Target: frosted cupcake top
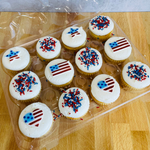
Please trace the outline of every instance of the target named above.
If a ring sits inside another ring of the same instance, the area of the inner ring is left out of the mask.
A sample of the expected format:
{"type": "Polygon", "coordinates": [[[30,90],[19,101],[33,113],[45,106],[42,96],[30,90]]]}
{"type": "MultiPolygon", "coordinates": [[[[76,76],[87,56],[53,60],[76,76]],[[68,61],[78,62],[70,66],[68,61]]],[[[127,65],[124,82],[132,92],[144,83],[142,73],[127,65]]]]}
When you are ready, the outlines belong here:
{"type": "Polygon", "coordinates": [[[68,46],[73,48],[81,46],[86,41],[86,37],[87,37],[86,33],[83,29],[82,27],[75,27],[71,26],[73,27],[69,27],[64,30],[62,34],[62,37],[61,38],[63,43],[68,46]]]}
{"type": "Polygon", "coordinates": [[[24,108],[19,117],[19,118],[18,122],[20,131],[26,136],[29,137],[34,138],[38,138],[46,134],[50,129],[52,125],[53,119],[51,111],[44,103],[36,102],[38,103],[33,103],[29,105],[25,108],[24,108]]]}
{"type": "Polygon", "coordinates": [[[30,71],[24,71],[22,72],[21,72],[14,76],[11,81],[9,85],[9,89],[11,96],[18,100],[27,100],[31,99],[35,97],[40,93],[41,87],[41,83],[39,77],[34,73],[30,71]]]}
{"type": "Polygon", "coordinates": [[[51,61],[47,64],[47,65],[45,69],[45,75],[48,80],[53,84],[58,85],[62,85],[67,83],[72,80],[72,79],[74,75],[74,69],[72,65],[69,61],[62,59],[56,59],[51,61]]]}
{"type": "Polygon", "coordinates": [[[91,92],[92,94],[96,99],[97,100],[104,103],[108,104],[113,102],[117,100],[120,95],[120,87],[118,83],[112,76],[105,74],[101,74],[97,76],[93,79],[93,80],[91,84],[91,92]]]}
{"type": "Polygon", "coordinates": [[[67,117],[75,118],[79,118],[86,114],[89,108],[90,104],[89,99],[86,93],[81,89],[76,87],[73,87],[68,89],[63,93],[62,94],[59,99],[59,109],[62,114],[67,117]]]}
{"type": "Polygon", "coordinates": [[[92,73],[96,72],[101,68],[102,64],[102,57],[99,51],[93,48],[87,47],[88,48],[84,48],[80,50],[76,53],[75,60],[75,62],[78,68],[83,71],[88,73],[92,73]]]}
{"type": "Polygon", "coordinates": [[[29,53],[25,48],[21,47],[14,47],[12,48],[11,48],[5,51],[5,53],[3,55],[2,60],[3,66],[7,69],[14,71],[18,71],[22,70],[27,67],[30,61],[30,57],[29,53]]]}
{"type": "Polygon", "coordinates": [[[114,27],[114,24],[112,20],[107,16],[97,16],[93,18],[92,18],[89,23],[89,27],[90,31],[92,31],[95,35],[99,35],[102,36],[106,35],[112,31],[114,27]]]}
{"type": "Polygon", "coordinates": [[[110,38],[106,41],[104,46],[104,50],[108,57],[114,60],[124,60],[128,58],[131,54],[132,49],[131,45],[127,39],[123,37],[112,37],[110,38]]]}
{"type": "Polygon", "coordinates": [[[122,71],[122,76],[125,82],[130,85],[130,86],[135,88],[137,89],[141,89],[146,87],[150,85],[150,69],[147,65],[140,62],[132,61],[134,62],[130,62],[125,65],[122,71]]]}
{"type": "Polygon", "coordinates": [[[45,37],[40,38],[38,42],[37,43],[36,47],[38,54],[42,57],[46,59],[52,59],[54,58],[60,53],[61,49],[61,45],[59,41],[60,40],[58,40],[55,38],[49,36],[45,36],[45,37]]]}

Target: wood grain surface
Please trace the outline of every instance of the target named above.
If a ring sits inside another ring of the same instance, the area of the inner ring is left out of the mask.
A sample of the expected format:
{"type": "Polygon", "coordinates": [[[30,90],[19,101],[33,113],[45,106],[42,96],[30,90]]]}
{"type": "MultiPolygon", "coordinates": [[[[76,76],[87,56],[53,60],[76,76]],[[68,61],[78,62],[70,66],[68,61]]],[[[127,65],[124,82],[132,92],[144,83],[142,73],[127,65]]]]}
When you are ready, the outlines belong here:
{"type": "MultiPolygon", "coordinates": [[[[95,119],[89,123],[83,128],[67,136],[60,139],[58,145],[51,150],[150,150],[150,93],[144,96],[110,113],[109,113],[102,117],[95,119]]],[[[103,15],[107,15],[114,19],[133,43],[150,63],[150,12],[135,12],[133,13],[106,13],[103,15]]],[[[7,45],[10,46],[12,43],[19,44],[18,41],[22,40],[26,37],[31,36],[34,29],[40,32],[36,35],[41,35],[43,31],[51,30],[52,31],[57,29],[56,26],[51,24],[51,17],[50,13],[43,13],[43,15],[36,13],[36,15],[42,15],[40,16],[44,21],[44,16],[47,16],[50,25],[48,26],[41,24],[42,30],[40,31],[40,27],[35,25],[39,23],[40,20],[34,20],[34,22],[31,22],[30,18],[24,17],[16,18],[16,22],[18,22],[17,31],[18,32],[17,37],[12,40],[7,40],[8,36],[13,36],[13,33],[8,33],[8,30],[0,31],[0,47],[2,48],[7,45]]],[[[4,95],[5,91],[3,91],[2,87],[0,82],[0,150],[18,150],[17,144],[16,144],[8,111],[4,95]]],[[[0,12],[0,21],[1,27],[9,26],[12,17],[17,13],[7,12],[0,12]]],[[[28,15],[25,12],[24,15],[28,15]]],[[[41,149],[46,150],[46,148],[41,149]]],[[[75,18],[78,20],[79,18],[75,18]]]]}

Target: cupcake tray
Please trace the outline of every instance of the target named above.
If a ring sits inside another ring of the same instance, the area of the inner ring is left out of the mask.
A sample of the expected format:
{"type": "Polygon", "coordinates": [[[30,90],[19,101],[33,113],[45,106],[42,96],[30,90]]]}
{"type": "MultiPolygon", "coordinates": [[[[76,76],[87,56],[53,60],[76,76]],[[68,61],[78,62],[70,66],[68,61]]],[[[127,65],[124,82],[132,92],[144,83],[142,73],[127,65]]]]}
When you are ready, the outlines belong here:
{"type": "MultiPolygon", "coordinates": [[[[62,58],[68,60],[73,64],[75,72],[73,81],[70,85],[63,88],[57,88],[51,85],[45,78],[44,73],[45,67],[47,63],[39,59],[36,54],[36,44],[38,39],[19,45],[25,47],[29,52],[31,56],[32,60],[32,64],[30,70],[37,74],[41,80],[42,88],[40,97],[39,102],[45,103],[52,111],[54,121],[51,130],[44,137],[36,139],[25,137],[20,131],[18,127],[18,120],[20,112],[29,104],[19,102],[12,98],[9,93],[8,89],[10,80],[14,76],[8,72],[3,68],[2,63],[0,63],[1,81],[5,96],[10,116],[15,136],[16,142],[19,148],[24,149],[39,149],[45,147],[49,149],[57,145],[60,139],[65,136],[83,127],[89,122],[95,118],[100,117],[134,100],[139,97],[144,95],[150,92],[150,86],[142,90],[132,91],[126,87],[122,87],[120,79],[121,70],[125,64],[131,61],[140,61],[150,66],[148,62],[136,48],[123,32],[117,24],[113,21],[115,26],[113,32],[112,36],[119,36],[127,38],[131,44],[132,48],[132,53],[130,57],[124,62],[119,64],[114,64],[108,61],[104,57],[103,50],[104,44],[97,39],[93,39],[89,34],[88,24],[88,20],[75,25],[81,27],[86,31],[87,37],[86,46],[97,49],[102,55],[103,59],[103,63],[101,68],[99,72],[93,76],[88,76],[80,74],[76,69],[75,64],[75,52],[66,50],[62,47],[61,54],[59,58],[62,58]],[[78,87],[82,89],[86,92],[90,99],[90,107],[88,113],[82,118],[76,121],[67,119],[68,118],[63,117],[58,108],[58,101],[61,94],[63,92],[70,87],[78,87]],[[113,103],[109,105],[105,106],[100,106],[95,103],[91,98],[89,94],[91,81],[97,74],[107,74],[113,76],[117,80],[120,85],[121,90],[120,97],[113,103]],[[130,96],[130,99],[126,98],[130,96]]],[[[61,34],[63,30],[58,31],[50,34],[50,36],[54,37],[61,41],[61,34]]],[[[0,56],[1,61],[2,59],[3,52],[0,56]]]]}

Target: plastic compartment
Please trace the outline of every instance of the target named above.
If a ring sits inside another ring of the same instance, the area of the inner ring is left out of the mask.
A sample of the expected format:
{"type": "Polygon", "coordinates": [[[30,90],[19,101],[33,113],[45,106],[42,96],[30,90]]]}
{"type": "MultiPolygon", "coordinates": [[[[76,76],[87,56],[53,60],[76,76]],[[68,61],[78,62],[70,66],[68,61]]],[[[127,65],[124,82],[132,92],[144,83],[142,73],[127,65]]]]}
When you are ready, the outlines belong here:
{"type": "MultiPolygon", "coordinates": [[[[133,60],[140,61],[150,66],[150,65],[147,61],[135,47],[132,43],[126,36],[116,23],[114,21],[115,27],[112,36],[122,36],[127,38],[130,42],[132,46],[132,53],[130,57],[123,63],[117,64],[112,64],[108,62],[103,58],[103,63],[102,67],[98,73],[92,77],[88,77],[79,73],[74,66],[75,72],[73,82],[68,86],[64,88],[57,88],[52,86],[46,79],[44,75],[44,71],[46,63],[40,60],[36,55],[35,45],[38,39],[34,38],[34,40],[29,39],[25,44],[22,40],[19,45],[27,48],[32,58],[32,65],[30,69],[37,74],[40,78],[43,88],[40,97],[39,101],[45,103],[52,111],[54,120],[53,125],[51,131],[47,135],[42,138],[37,139],[33,139],[25,137],[19,130],[18,125],[18,119],[19,115],[23,108],[25,108],[27,104],[21,103],[13,99],[10,95],[8,89],[9,83],[13,75],[9,74],[3,67],[1,62],[0,66],[1,78],[2,87],[5,92],[5,96],[10,115],[14,132],[15,138],[19,148],[24,149],[39,149],[45,147],[49,149],[57,145],[59,141],[59,139],[81,128],[96,117],[99,117],[119,107],[124,105],[149,92],[150,92],[150,86],[143,90],[135,91],[131,91],[127,88],[123,88],[120,84],[121,90],[121,94],[117,101],[107,106],[98,106],[91,98],[90,108],[87,114],[82,118],[76,121],[67,119],[60,114],[58,107],[58,101],[59,97],[63,91],[70,87],[75,86],[80,88],[84,90],[90,98],[89,92],[92,79],[97,75],[103,73],[108,74],[112,76],[120,83],[120,75],[122,67],[128,62],[133,60]],[[126,95],[130,96],[130,99],[127,99],[126,95]]],[[[88,30],[88,24],[89,20],[87,20],[75,25],[78,26],[82,26],[87,33],[87,41],[86,46],[88,46],[97,49],[103,55],[103,43],[98,40],[99,39],[95,40],[90,37],[88,30]]],[[[62,47],[60,58],[64,58],[64,59],[68,60],[74,65],[75,52],[70,51],[66,50],[62,47]]],[[[56,32],[50,34],[50,36],[54,37],[60,40],[63,29],[56,32]]],[[[0,56],[0,59],[2,59],[3,52],[0,56]]]]}

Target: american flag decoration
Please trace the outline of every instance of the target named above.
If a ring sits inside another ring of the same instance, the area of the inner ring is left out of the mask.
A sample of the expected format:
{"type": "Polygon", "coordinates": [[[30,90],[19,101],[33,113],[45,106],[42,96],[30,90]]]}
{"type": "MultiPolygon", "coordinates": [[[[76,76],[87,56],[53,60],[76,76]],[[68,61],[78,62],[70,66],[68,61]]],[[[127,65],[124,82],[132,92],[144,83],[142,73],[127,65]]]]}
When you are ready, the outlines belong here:
{"type": "Polygon", "coordinates": [[[11,62],[16,59],[17,59],[21,58],[18,56],[19,51],[14,52],[13,50],[10,50],[10,54],[6,55],[6,57],[8,57],[10,62],[11,62]]]}
{"type": "Polygon", "coordinates": [[[64,62],[59,63],[55,65],[49,67],[51,72],[53,76],[59,75],[63,73],[65,73],[71,70],[71,69],[70,65],[68,61],[64,61],[64,62]]]}
{"type": "Polygon", "coordinates": [[[79,33],[80,28],[75,28],[77,29],[70,28],[70,31],[66,34],[70,34],[72,38],[78,35],[80,35],[80,31],[79,33]]]}
{"type": "Polygon", "coordinates": [[[130,45],[128,41],[126,40],[128,39],[123,38],[114,42],[110,43],[109,44],[113,52],[114,52],[125,49],[125,48],[130,47],[130,45]]]}
{"type": "Polygon", "coordinates": [[[107,78],[104,80],[99,81],[97,85],[98,85],[99,88],[104,90],[105,91],[113,92],[114,84],[115,84],[114,80],[110,78],[107,78]]]}
{"type": "Polygon", "coordinates": [[[38,108],[34,110],[32,111],[34,112],[30,112],[26,114],[25,114],[23,118],[25,123],[29,125],[34,125],[32,126],[38,127],[40,123],[40,122],[42,119],[43,115],[43,111],[38,108]]]}

